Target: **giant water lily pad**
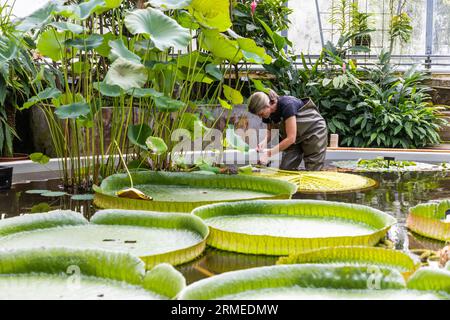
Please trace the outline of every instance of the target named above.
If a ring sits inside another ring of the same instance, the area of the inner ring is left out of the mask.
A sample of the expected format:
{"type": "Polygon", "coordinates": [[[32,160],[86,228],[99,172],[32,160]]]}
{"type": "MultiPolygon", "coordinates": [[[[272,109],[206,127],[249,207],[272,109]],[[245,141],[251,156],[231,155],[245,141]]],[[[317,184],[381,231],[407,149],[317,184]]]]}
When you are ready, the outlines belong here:
{"type": "Polygon", "coordinates": [[[114,208],[148,210],[168,212],[188,212],[197,207],[207,204],[218,202],[226,202],[240,200],[277,198],[284,199],[290,198],[296,191],[296,186],[288,182],[265,178],[246,176],[206,175],[187,173],[163,172],[145,172],[132,172],[134,187],[152,197],[153,201],[120,198],[116,196],[117,192],[130,187],[130,181],[127,174],[117,174],[104,179],[100,187],[94,187],[96,192],[94,203],[100,208],[114,208]]]}
{"type": "Polygon", "coordinates": [[[322,248],[293,255],[279,258],[276,264],[307,264],[311,263],[330,264],[362,265],[371,266],[376,266],[386,268],[391,268],[400,271],[403,275],[407,277],[413,273],[419,266],[418,262],[413,260],[409,255],[400,251],[374,247],[331,247],[329,248],[322,248]]]}
{"type": "Polygon", "coordinates": [[[408,288],[412,289],[421,290],[432,290],[436,291],[443,292],[450,295],[450,263],[448,263],[445,269],[439,269],[428,267],[419,269],[409,280],[407,284],[408,288]]]}
{"type": "Polygon", "coordinates": [[[336,172],[322,171],[318,172],[302,171],[288,171],[269,168],[260,168],[257,172],[253,172],[252,175],[269,177],[287,181],[297,184],[299,193],[345,192],[370,189],[377,186],[377,182],[370,178],[354,174],[336,172]]]}
{"type": "Polygon", "coordinates": [[[47,299],[55,300],[66,299],[76,300],[87,299],[109,300],[140,299],[150,300],[161,299],[173,299],[185,285],[185,280],[181,274],[168,264],[161,264],[146,273],[144,263],[130,254],[87,249],[53,248],[38,248],[36,249],[25,249],[0,251],[0,299],[40,300],[47,299]]]}
{"type": "Polygon", "coordinates": [[[420,204],[410,209],[407,219],[406,224],[409,229],[416,233],[426,237],[443,241],[450,241],[450,221],[446,220],[446,214],[450,209],[450,199],[437,202],[424,204],[420,204]]]}
{"type": "Polygon", "coordinates": [[[192,260],[203,252],[208,234],[208,229],[200,219],[189,215],[173,213],[155,213],[115,210],[98,211],[89,223],[81,214],[71,211],[54,211],[49,213],[21,216],[0,221],[0,249],[18,249],[62,246],[80,248],[90,248],[129,253],[141,258],[149,268],[161,262],[166,262],[176,265],[192,260]]]}
{"type": "Polygon", "coordinates": [[[232,300],[285,300],[292,299],[297,300],[306,299],[310,300],[317,299],[385,299],[389,300],[398,299],[442,299],[449,298],[445,295],[435,292],[425,292],[406,289],[405,281],[399,272],[394,270],[378,268],[376,278],[371,268],[359,266],[308,265],[285,265],[256,268],[226,273],[196,282],[185,288],[179,295],[179,299],[188,300],[213,300],[219,299],[232,300]]]}
{"type": "Polygon", "coordinates": [[[373,246],[384,237],[391,226],[397,222],[394,218],[380,211],[369,207],[342,203],[310,200],[272,201],[267,200],[263,201],[248,201],[210,205],[195,209],[193,213],[204,220],[210,228],[211,235],[208,240],[208,244],[219,249],[243,253],[273,255],[287,255],[322,247],[345,246],[373,246]]]}

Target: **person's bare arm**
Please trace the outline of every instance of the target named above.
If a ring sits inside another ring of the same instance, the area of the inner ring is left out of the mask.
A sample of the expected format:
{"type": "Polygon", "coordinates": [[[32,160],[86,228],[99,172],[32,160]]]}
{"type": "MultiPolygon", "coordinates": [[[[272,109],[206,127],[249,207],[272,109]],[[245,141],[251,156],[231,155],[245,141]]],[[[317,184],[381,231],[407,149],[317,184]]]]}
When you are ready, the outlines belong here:
{"type": "Polygon", "coordinates": [[[268,143],[271,141],[271,134],[272,126],[271,124],[267,124],[267,127],[266,134],[262,141],[258,145],[257,151],[259,152],[267,148],[268,143]]]}
{"type": "Polygon", "coordinates": [[[273,147],[273,148],[268,150],[268,156],[270,157],[279,153],[280,152],[285,150],[295,143],[297,134],[297,125],[296,118],[297,117],[293,116],[285,120],[285,122],[286,138],[281,141],[278,145],[273,147]]]}

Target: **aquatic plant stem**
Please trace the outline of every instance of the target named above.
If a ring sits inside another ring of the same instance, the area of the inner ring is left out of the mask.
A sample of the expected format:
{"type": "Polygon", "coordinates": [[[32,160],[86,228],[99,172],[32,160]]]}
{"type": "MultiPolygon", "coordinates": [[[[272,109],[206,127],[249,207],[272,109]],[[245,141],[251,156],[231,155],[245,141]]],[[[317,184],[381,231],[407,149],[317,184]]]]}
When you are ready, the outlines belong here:
{"type": "Polygon", "coordinates": [[[116,146],[121,160],[126,170],[130,180],[130,184],[131,188],[134,188],[134,185],[132,177],[127,165],[124,159],[121,151],[119,145],[115,139],[114,138],[114,142],[116,146]]]}

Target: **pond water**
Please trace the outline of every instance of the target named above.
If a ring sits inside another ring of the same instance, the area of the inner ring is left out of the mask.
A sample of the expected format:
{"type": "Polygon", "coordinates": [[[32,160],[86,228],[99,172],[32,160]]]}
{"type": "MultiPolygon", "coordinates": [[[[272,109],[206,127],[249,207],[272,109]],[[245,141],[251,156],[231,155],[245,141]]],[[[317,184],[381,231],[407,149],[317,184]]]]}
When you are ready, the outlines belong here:
{"type": "MultiPolygon", "coordinates": [[[[362,173],[380,182],[378,186],[374,189],[357,192],[329,194],[295,194],[293,199],[315,199],[362,204],[379,209],[395,217],[400,222],[389,231],[389,239],[394,242],[396,248],[402,250],[423,248],[438,250],[443,247],[444,243],[427,239],[410,233],[405,229],[405,221],[409,208],[421,203],[441,199],[450,198],[450,173],[444,172],[407,172],[403,173],[362,173]]],[[[0,192],[0,215],[2,219],[13,217],[25,213],[32,213],[58,209],[69,209],[81,212],[89,219],[95,211],[90,201],[82,200],[83,201],[72,200],[70,196],[54,197],[45,197],[38,194],[27,194],[26,190],[43,190],[62,191],[58,180],[51,180],[47,181],[37,181],[25,184],[14,184],[11,190],[0,192]]],[[[214,274],[222,273],[228,271],[275,264],[278,257],[270,256],[247,255],[220,251],[209,247],[203,256],[192,262],[178,267],[190,283],[214,274]]]]}

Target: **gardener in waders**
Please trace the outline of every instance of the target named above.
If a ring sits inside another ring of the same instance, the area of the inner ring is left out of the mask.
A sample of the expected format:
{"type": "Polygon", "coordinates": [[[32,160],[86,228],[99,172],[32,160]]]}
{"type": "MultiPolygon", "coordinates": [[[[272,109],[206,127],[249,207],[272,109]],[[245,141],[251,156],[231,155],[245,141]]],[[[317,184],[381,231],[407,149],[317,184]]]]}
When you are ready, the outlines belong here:
{"type": "Polygon", "coordinates": [[[263,92],[256,92],[249,98],[248,105],[249,112],[253,113],[263,119],[262,121],[268,125],[266,137],[258,146],[257,151],[266,153],[261,158],[262,164],[267,163],[268,159],[279,152],[283,152],[280,169],[287,170],[298,170],[303,159],[307,171],[318,171],[323,169],[328,141],[328,133],[326,123],[324,119],[320,114],[317,107],[311,99],[300,99],[290,96],[279,96],[271,89],[267,94],[263,92]],[[279,125],[281,142],[277,145],[270,149],[266,149],[268,143],[271,139],[271,129],[277,128],[279,125]]]}

